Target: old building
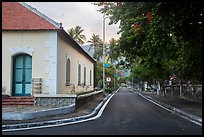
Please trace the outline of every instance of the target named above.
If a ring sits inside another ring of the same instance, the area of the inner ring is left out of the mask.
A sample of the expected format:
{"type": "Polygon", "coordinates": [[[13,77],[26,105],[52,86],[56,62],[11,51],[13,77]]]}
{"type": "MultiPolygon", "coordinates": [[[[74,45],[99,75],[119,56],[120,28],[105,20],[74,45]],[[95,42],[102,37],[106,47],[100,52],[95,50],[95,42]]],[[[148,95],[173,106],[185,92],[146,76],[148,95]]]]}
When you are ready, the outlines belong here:
{"type": "Polygon", "coordinates": [[[63,28],[61,23],[58,23],[48,17],[26,3],[20,2],[2,2],[2,94],[6,94],[12,96],[51,96],[49,95],[55,96],[73,93],[75,92],[88,91],[93,90],[94,76],[94,66],[95,60],[83,50],[81,46],[76,43],[67,33],[63,28]]]}

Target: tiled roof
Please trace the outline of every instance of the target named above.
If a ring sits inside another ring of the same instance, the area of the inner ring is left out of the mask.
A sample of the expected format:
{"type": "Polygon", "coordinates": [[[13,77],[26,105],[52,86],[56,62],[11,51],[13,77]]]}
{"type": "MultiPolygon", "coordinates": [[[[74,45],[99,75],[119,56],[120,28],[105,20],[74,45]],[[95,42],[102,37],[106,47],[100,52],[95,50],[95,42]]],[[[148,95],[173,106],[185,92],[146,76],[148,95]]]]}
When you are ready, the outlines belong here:
{"type": "Polygon", "coordinates": [[[58,30],[60,26],[58,26],[60,25],[45,15],[41,13],[34,8],[24,3],[12,2],[2,2],[2,30],[58,30]]]}

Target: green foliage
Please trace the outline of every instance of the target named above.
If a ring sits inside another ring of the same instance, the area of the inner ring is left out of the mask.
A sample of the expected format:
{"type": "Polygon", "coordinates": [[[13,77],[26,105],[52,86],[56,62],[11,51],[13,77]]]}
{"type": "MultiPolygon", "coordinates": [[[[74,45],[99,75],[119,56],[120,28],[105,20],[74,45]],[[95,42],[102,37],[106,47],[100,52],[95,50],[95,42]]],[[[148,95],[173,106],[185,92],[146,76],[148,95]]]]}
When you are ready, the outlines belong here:
{"type": "Polygon", "coordinates": [[[89,41],[87,41],[92,43],[91,48],[94,48],[94,53],[93,58],[95,58],[98,62],[103,55],[103,43],[99,36],[100,35],[93,34],[89,41]]]}
{"type": "Polygon", "coordinates": [[[74,27],[76,28],[71,28],[67,30],[68,34],[79,44],[83,44],[86,39],[85,35],[84,35],[81,33],[85,30],[83,29],[79,26],[74,27]]]}
{"type": "Polygon", "coordinates": [[[95,69],[96,67],[95,74],[96,78],[95,76],[95,82],[97,82],[95,85],[98,85],[98,82],[100,79],[103,79],[103,63],[97,61],[96,64],[95,69]]]}
{"type": "Polygon", "coordinates": [[[98,84],[97,86],[101,89],[103,88],[103,79],[100,79],[98,82],[97,80],[98,84]]]}
{"type": "Polygon", "coordinates": [[[101,6],[100,12],[106,14],[111,20],[110,24],[116,23],[120,21],[119,32],[121,36],[118,42],[118,49],[126,58],[124,66],[132,69],[133,76],[142,80],[160,79],[159,80],[169,79],[169,75],[176,74],[177,78],[202,82],[202,30],[202,25],[198,22],[202,22],[202,11],[201,2],[194,2],[196,1],[186,2],[181,2],[103,2],[95,3],[96,5],[101,6]]]}

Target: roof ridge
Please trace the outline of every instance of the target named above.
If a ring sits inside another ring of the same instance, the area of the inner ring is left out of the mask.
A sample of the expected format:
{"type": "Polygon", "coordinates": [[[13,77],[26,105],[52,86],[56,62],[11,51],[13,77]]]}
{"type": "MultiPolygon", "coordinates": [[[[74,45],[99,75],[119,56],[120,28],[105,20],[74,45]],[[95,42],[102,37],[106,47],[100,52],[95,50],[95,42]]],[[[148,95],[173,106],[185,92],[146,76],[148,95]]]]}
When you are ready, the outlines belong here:
{"type": "Polygon", "coordinates": [[[58,23],[46,15],[42,13],[35,8],[30,5],[26,4],[28,3],[22,2],[17,2],[20,4],[25,7],[31,11],[44,19],[55,26],[55,27],[59,28],[63,27],[61,25],[63,24],[59,23],[58,23]]]}

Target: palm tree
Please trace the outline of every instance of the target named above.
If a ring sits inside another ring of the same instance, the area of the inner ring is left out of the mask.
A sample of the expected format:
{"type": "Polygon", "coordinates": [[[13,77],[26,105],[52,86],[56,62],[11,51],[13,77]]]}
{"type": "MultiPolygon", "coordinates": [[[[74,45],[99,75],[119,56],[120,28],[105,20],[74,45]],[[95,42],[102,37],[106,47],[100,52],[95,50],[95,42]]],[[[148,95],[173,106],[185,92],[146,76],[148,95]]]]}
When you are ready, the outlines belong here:
{"type": "Polygon", "coordinates": [[[109,54],[111,57],[111,65],[115,59],[116,61],[117,59],[118,58],[120,54],[118,54],[119,52],[117,47],[118,43],[117,44],[118,41],[113,38],[108,42],[110,43],[109,46],[109,54]]]}
{"type": "Polygon", "coordinates": [[[86,39],[85,35],[84,35],[81,33],[85,30],[83,29],[79,26],[74,27],[76,28],[72,28],[68,30],[67,29],[68,34],[79,44],[82,45],[80,44],[84,44],[84,42],[86,39]]]}
{"type": "Polygon", "coordinates": [[[98,62],[99,60],[103,55],[103,43],[101,39],[100,40],[99,35],[93,34],[89,41],[87,41],[93,44],[90,45],[89,52],[90,50],[90,49],[94,48],[94,58],[97,59],[98,62]]]}
{"type": "Polygon", "coordinates": [[[74,39],[75,35],[75,31],[74,28],[72,28],[67,31],[70,36],[74,39]]]}

